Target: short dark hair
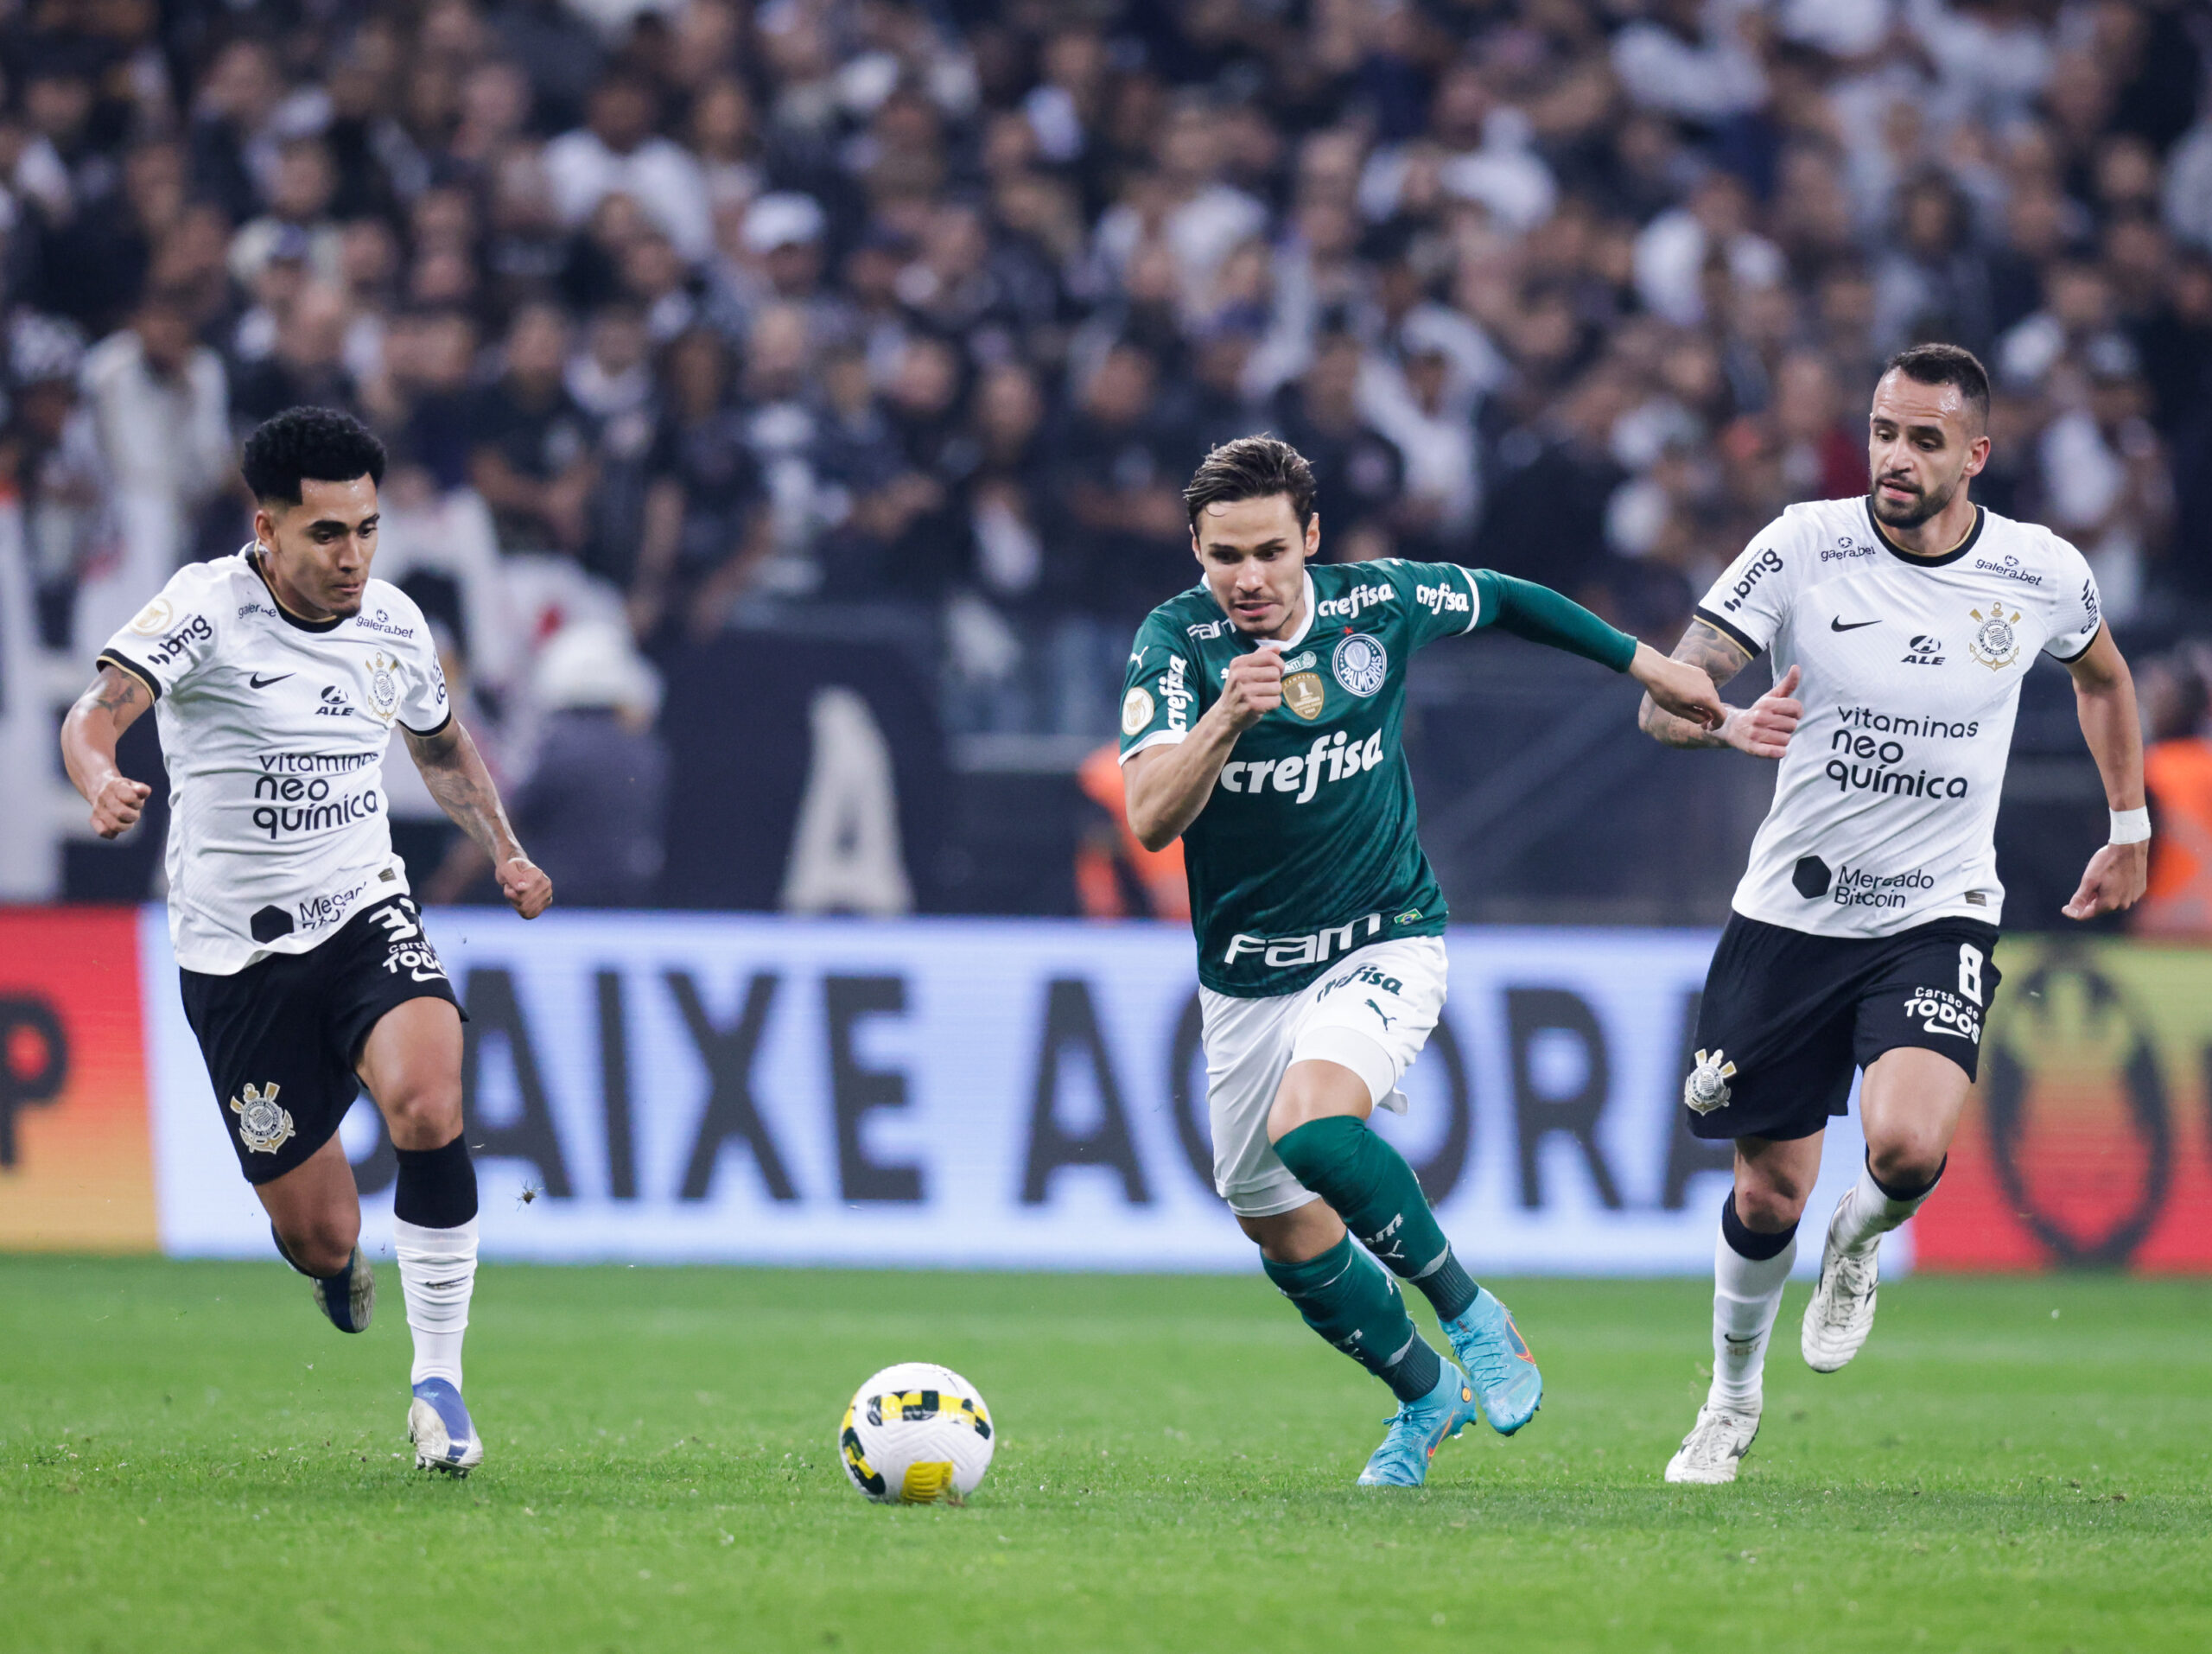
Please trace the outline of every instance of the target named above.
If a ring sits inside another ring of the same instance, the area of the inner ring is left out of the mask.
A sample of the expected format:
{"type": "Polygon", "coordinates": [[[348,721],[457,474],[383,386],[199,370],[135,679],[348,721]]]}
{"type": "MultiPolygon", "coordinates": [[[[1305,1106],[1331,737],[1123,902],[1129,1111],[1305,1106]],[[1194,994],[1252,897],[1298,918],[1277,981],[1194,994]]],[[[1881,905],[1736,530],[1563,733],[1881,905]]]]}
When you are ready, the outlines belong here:
{"type": "Polygon", "coordinates": [[[299,504],[303,480],[346,482],[365,474],[380,485],[386,466],[386,451],[378,438],[353,417],[335,410],[319,407],[293,407],[271,417],[253,431],[245,444],[241,470],[247,486],[259,503],[299,504]]]}
{"type": "Polygon", "coordinates": [[[1210,504],[1287,495],[1301,531],[1312,520],[1317,487],[1310,464],[1293,446],[1272,436],[1255,435],[1234,439],[1213,448],[1201,462],[1182,494],[1194,534],[1199,513],[1210,504]]]}
{"type": "Polygon", "coordinates": [[[1894,370],[1919,384],[1936,386],[1949,385],[1957,386],[1964,400],[1986,426],[1991,405],[1990,379],[1985,366],[1969,349],[1948,343],[1929,342],[1914,345],[1892,355],[1885,365],[1885,373],[1894,370]]]}

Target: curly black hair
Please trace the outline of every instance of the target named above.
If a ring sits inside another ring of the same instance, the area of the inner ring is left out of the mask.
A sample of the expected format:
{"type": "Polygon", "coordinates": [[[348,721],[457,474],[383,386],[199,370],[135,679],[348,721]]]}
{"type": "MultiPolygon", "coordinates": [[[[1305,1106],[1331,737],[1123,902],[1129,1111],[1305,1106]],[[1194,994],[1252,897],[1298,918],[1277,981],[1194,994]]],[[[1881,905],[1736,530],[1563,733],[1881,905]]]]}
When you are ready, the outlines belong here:
{"type": "Polygon", "coordinates": [[[243,478],[258,502],[299,504],[303,480],[346,482],[365,474],[375,483],[380,483],[386,467],[386,451],[378,438],[354,418],[340,411],[321,407],[291,407],[270,417],[252,431],[245,444],[242,464],[243,478]]]}

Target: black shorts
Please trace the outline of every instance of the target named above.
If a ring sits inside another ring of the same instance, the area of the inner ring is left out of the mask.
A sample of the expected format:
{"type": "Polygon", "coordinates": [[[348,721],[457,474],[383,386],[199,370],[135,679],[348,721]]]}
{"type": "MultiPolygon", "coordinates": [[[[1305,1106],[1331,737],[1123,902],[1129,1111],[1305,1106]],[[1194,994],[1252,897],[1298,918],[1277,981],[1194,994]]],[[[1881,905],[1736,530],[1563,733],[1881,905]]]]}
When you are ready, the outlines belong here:
{"type": "Polygon", "coordinates": [[[283,1174],[309,1158],[334,1134],[359,1094],[355,1071],[363,1045],[379,1018],[408,1000],[434,996],[460,1006],[410,897],[399,894],[362,909],[325,941],[302,954],[274,954],[230,976],[180,970],[184,1009],[200,1046],[224,1122],[248,1182],[259,1186],[283,1174]]]}
{"type": "Polygon", "coordinates": [[[1992,958],[1999,932],[1991,924],[1947,917],[1887,938],[1822,938],[1738,916],[1732,915],[1713,959],[1700,1008],[1694,1044],[1701,1054],[1683,1090],[1688,1128],[1698,1138],[1792,1140],[1811,1136],[1846,1111],[1853,1074],[1889,1050],[1909,1046],[1940,1052],[1975,1077],[1983,1019],[2002,978],[1992,958]]]}

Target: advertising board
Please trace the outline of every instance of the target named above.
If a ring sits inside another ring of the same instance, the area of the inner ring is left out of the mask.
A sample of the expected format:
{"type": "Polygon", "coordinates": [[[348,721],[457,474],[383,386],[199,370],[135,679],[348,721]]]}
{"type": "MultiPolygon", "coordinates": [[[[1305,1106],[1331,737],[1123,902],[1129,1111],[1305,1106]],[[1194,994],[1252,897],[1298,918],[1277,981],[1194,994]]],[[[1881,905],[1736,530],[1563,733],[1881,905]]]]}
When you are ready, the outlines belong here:
{"type": "MultiPolygon", "coordinates": [[[[531,926],[492,909],[435,913],[431,927],[471,1014],[467,1079],[487,1255],[507,1257],[1120,1269],[1246,1269],[1250,1250],[1211,1191],[1191,943],[1180,926],[939,920],[872,922],[695,914],[553,914],[531,926]]],[[[1467,928],[1452,932],[1451,993],[1441,1027],[1407,1081],[1412,1111],[1376,1122],[1417,1166],[1452,1237],[1479,1271],[1698,1274],[1707,1269],[1727,1152],[1688,1138],[1675,1107],[1711,935],[1700,932],[1467,928]]],[[[2212,950],[2120,942],[2007,938],[1983,1066],[1939,1194],[1885,1255],[1886,1271],[2121,1267],[2148,1272],[2212,1272],[2212,950]]],[[[266,1221],[237,1171],[180,1003],[162,910],[0,908],[0,1250],[165,1250],[178,1256],[268,1256],[266,1221]]],[[[387,1241],[394,1158],[365,1101],[346,1123],[373,1248],[387,1241]]],[[[1855,1124],[1832,1130],[1815,1219],[1858,1163],[1855,1124]]]]}
{"type": "MultiPolygon", "coordinates": [[[[454,910],[431,915],[431,930],[470,1014],[466,1075],[487,1255],[507,1257],[1124,1269],[1248,1269],[1253,1251],[1211,1189],[1192,945],[1182,926],[975,920],[806,921],[751,916],[552,914],[528,926],[504,913],[454,910]]],[[[1708,1268],[1728,1152],[1681,1131],[1677,1102],[1711,936],[1696,932],[1471,928],[1454,933],[1446,1018],[1407,1082],[1410,1113],[1377,1120],[1418,1168],[1447,1228],[1478,1271],[1702,1272],[1708,1268]]],[[[267,1225],[237,1173],[175,993],[161,915],[149,910],[143,930],[162,1246],[178,1255],[264,1255],[267,1225]]],[[[368,1204],[370,1244],[385,1241],[394,1160],[365,1101],[343,1134],[368,1204]]],[[[1820,1211],[1859,1162],[1854,1126],[1833,1132],[1820,1211]]]]}

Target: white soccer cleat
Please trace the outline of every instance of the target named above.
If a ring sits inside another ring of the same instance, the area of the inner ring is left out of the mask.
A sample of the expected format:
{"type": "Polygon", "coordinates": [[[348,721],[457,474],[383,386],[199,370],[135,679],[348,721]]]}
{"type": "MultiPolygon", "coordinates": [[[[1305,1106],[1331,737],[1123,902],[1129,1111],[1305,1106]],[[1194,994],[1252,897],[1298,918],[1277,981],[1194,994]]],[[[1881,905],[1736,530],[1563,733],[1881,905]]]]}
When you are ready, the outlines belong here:
{"type": "Polygon", "coordinates": [[[1825,1239],[1820,1282],[1803,1314],[1801,1344],[1804,1361],[1816,1372],[1833,1372],[1849,1364],[1871,1333],[1877,1303],[1878,1238],[1849,1250],[1837,1244],[1836,1230],[1852,1195],[1848,1190],[1835,1209],[1825,1239]]]}
{"type": "Polygon", "coordinates": [[[1700,1406],[1694,1425],[1665,1468],[1664,1480],[1669,1484],[1722,1485],[1736,1479],[1740,1461],[1752,1446],[1760,1428],[1761,1403],[1756,1401],[1744,1407],[1708,1402],[1700,1406]]]}
{"type": "Polygon", "coordinates": [[[483,1446],[457,1388],[443,1378],[433,1377],[415,1384],[408,1417],[410,1440],[416,1451],[416,1468],[441,1471],[456,1478],[464,1478],[483,1460],[483,1446]]]}

